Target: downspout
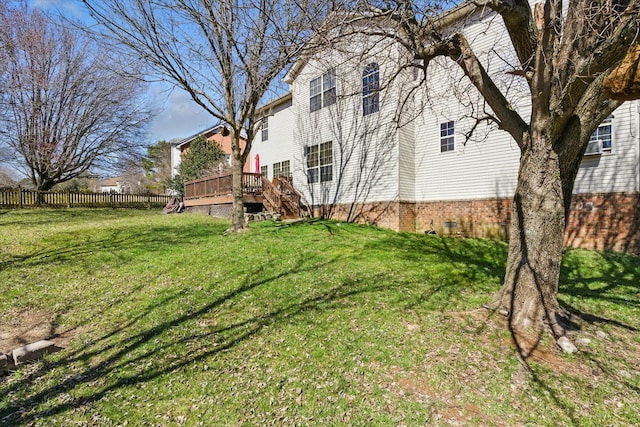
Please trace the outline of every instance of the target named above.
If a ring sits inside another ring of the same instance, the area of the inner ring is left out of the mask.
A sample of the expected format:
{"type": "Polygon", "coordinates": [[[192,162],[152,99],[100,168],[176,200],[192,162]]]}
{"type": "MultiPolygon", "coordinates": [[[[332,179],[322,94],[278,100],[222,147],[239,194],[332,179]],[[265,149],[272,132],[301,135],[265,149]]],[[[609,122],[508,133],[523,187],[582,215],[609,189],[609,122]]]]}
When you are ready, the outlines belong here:
{"type": "Polygon", "coordinates": [[[638,128],[637,130],[638,132],[636,136],[638,146],[637,157],[636,186],[635,190],[640,193],[640,100],[636,100],[636,105],[638,124],[637,122],[638,128]]]}

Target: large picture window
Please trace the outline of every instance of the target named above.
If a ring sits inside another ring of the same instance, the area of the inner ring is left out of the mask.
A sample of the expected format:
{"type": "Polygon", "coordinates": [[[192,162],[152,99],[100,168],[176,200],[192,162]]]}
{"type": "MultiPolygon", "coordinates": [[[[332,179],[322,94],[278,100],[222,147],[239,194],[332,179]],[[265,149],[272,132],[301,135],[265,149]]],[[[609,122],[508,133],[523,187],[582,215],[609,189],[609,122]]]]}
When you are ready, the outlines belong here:
{"type": "Polygon", "coordinates": [[[308,183],[312,183],[332,181],[333,177],[333,149],[332,142],[331,141],[320,144],[307,147],[307,179],[308,183]]]}
{"type": "Polygon", "coordinates": [[[363,115],[365,116],[379,111],[379,67],[377,63],[371,63],[364,69],[362,78],[363,94],[363,115]]]}
{"type": "Polygon", "coordinates": [[[454,134],[455,132],[455,128],[454,121],[448,121],[440,124],[440,148],[442,152],[454,151],[455,145],[455,138],[454,134]]]}
{"type": "Polygon", "coordinates": [[[333,104],[336,102],[336,77],[335,70],[332,69],[321,76],[315,78],[310,81],[310,113],[333,104]]]}

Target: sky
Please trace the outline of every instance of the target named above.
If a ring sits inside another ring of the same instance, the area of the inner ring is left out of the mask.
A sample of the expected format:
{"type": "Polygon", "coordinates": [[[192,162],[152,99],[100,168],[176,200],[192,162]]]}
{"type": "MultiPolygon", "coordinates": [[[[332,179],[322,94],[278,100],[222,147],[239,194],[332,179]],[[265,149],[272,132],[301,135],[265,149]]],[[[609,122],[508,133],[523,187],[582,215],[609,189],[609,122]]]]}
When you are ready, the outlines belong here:
{"type": "Polygon", "coordinates": [[[149,136],[152,143],[161,140],[165,140],[169,141],[176,138],[182,139],[188,137],[216,124],[217,120],[207,113],[204,109],[193,102],[189,95],[184,91],[180,89],[163,86],[159,83],[152,83],[149,88],[149,97],[154,104],[158,106],[158,113],[149,125],[149,136]]]}
{"type": "MultiPolygon", "coordinates": [[[[149,123],[148,132],[149,144],[162,140],[182,139],[188,137],[216,124],[217,120],[212,117],[193,101],[187,93],[180,89],[172,88],[166,83],[153,83],[149,85],[148,94],[149,100],[157,110],[156,117],[149,123]]],[[[52,12],[59,11],[72,18],[81,19],[86,15],[81,4],[78,0],[28,0],[29,6],[52,12]]]]}

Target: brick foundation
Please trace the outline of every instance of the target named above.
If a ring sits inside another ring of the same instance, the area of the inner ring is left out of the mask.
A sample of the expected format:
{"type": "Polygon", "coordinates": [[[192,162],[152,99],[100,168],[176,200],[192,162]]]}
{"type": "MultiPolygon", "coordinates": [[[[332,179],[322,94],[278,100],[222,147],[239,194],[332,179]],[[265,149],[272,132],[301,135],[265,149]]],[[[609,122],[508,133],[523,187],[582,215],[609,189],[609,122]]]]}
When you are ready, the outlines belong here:
{"type": "Polygon", "coordinates": [[[596,194],[573,195],[567,230],[565,234],[565,243],[571,246],[578,247],[636,253],[640,253],[640,193],[596,193],[596,194]]]}
{"type": "Polygon", "coordinates": [[[508,236],[509,225],[511,214],[511,199],[501,198],[459,201],[423,202],[416,203],[416,232],[422,232],[434,229],[438,234],[447,235],[459,235],[506,240],[508,236]]]}
{"type": "MultiPolygon", "coordinates": [[[[510,198],[492,198],[488,199],[456,201],[420,202],[415,203],[398,201],[392,202],[364,203],[356,207],[344,205],[334,207],[331,217],[338,220],[346,220],[350,209],[352,220],[361,223],[374,223],[379,226],[397,231],[423,232],[432,230],[441,235],[456,235],[507,240],[508,236],[512,202],[510,198]]],[[[593,249],[640,253],[640,193],[626,193],[582,194],[573,196],[565,239],[565,245],[593,249]]]]}

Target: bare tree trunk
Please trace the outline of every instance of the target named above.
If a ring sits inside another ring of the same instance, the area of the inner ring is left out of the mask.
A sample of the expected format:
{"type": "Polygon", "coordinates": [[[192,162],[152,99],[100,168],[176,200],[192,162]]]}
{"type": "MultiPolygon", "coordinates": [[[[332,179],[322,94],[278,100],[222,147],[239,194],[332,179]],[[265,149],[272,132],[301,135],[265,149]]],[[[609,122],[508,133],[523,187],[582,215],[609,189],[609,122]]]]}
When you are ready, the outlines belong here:
{"type": "Polygon", "coordinates": [[[565,224],[565,204],[558,156],[549,143],[535,144],[523,150],[520,167],[516,192],[513,201],[508,262],[504,283],[499,295],[499,305],[508,311],[510,324],[513,329],[518,331],[541,330],[546,324],[556,337],[564,335],[564,326],[560,323],[564,313],[557,300],[558,285],[563,247],[563,239],[565,224]]]}
{"type": "Polygon", "coordinates": [[[232,215],[231,219],[232,223],[230,230],[236,232],[246,228],[244,217],[243,190],[243,171],[244,163],[240,145],[240,132],[231,128],[232,146],[232,193],[233,197],[232,210],[232,215]]]}

